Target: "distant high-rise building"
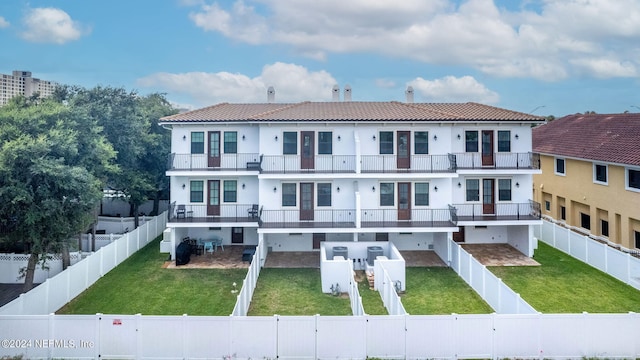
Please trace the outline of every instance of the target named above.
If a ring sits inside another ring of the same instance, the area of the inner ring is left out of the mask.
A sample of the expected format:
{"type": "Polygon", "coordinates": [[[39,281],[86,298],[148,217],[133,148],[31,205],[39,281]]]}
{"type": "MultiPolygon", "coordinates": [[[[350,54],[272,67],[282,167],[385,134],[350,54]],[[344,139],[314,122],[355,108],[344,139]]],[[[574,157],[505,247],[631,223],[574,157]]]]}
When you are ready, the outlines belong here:
{"type": "Polygon", "coordinates": [[[19,71],[17,70],[12,72],[12,75],[0,74],[0,106],[5,105],[13,97],[19,95],[23,95],[27,97],[31,96],[37,92],[44,97],[51,95],[58,84],[55,82],[42,80],[32,77],[32,73],[29,71],[19,71]]]}

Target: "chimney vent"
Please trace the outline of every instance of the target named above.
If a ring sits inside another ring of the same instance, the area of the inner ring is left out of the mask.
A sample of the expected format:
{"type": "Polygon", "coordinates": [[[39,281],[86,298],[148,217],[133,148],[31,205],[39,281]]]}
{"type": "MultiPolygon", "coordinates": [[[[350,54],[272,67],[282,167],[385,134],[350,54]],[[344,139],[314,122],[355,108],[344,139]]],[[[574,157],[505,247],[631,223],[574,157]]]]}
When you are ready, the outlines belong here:
{"type": "Polygon", "coordinates": [[[414,101],[414,90],[412,86],[408,86],[405,92],[406,98],[406,102],[409,103],[413,103],[414,101]]]}
{"type": "Polygon", "coordinates": [[[270,103],[274,103],[275,101],[275,90],[273,86],[269,86],[267,92],[267,102],[270,103]]]}
{"type": "Polygon", "coordinates": [[[333,86],[332,91],[332,100],[335,101],[340,101],[340,89],[338,85],[337,84],[333,86]]]}
{"type": "Polygon", "coordinates": [[[350,85],[346,84],[344,90],[344,100],[342,101],[351,101],[352,99],[352,90],[350,86],[350,85]]]}

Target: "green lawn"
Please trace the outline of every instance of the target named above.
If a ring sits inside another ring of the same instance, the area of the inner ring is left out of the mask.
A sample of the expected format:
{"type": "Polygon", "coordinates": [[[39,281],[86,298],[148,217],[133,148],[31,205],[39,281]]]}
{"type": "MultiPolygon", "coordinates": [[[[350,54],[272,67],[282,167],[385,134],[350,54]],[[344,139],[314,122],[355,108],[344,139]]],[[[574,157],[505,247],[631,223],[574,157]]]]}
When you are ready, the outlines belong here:
{"type": "Polygon", "coordinates": [[[470,287],[451,268],[439,267],[407,267],[406,272],[406,292],[401,297],[405,310],[411,315],[431,315],[456,313],[461,314],[470,314],[493,313],[492,308],[470,287]]]}
{"type": "Polygon", "coordinates": [[[239,290],[246,273],[247,269],[167,269],[161,268],[168,255],[159,253],[159,237],[107,274],[79,296],[57,312],[59,314],[93,314],[97,313],[114,314],[178,315],[186,314],[193,315],[215,315],[226,316],[232,313],[236,300],[236,294],[231,293],[232,283],[236,281],[239,290]]]}
{"type": "Polygon", "coordinates": [[[542,242],[538,242],[538,248],[535,252],[534,259],[542,265],[535,267],[490,267],[489,269],[538,311],[545,313],[578,313],[582,312],[599,313],[609,313],[640,312],[640,291],[619,281],[612,277],[542,242]]]}
{"type": "Polygon", "coordinates": [[[320,269],[262,268],[248,313],[248,315],[259,316],[270,316],[274,314],[283,315],[352,315],[348,295],[334,296],[322,293],[320,269]]]}
{"type": "Polygon", "coordinates": [[[384,306],[382,299],[379,292],[370,288],[368,281],[366,277],[363,270],[359,272],[363,274],[357,278],[358,282],[358,288],[360,295],[362,299],[364,309],[366,314],[371,315],[388,315],[388,312],[384,306]]]}

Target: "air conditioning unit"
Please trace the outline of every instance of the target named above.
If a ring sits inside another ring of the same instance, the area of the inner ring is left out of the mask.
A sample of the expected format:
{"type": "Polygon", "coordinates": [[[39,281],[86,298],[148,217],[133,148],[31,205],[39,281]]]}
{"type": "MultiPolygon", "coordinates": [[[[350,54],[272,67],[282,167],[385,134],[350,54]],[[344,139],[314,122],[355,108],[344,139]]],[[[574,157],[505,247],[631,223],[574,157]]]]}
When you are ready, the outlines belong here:
{"type": "Polygon", "coordinates": [[[334,257],[341,256],[345,259],[348,259],[348,248],[345,246],[335,246],[332,248],[333,252],[333,256],[334,260],[336,258],[334,257]]]}
{"type": "Polygon", "coordinates": [[[374,264],[374,260],[375,260],[377,256],[384,256],[384,251],[382,247],[380,246],[369,246],[371,247],[367,247],[367,262],[369,266],[373,266],[374,264]]]}

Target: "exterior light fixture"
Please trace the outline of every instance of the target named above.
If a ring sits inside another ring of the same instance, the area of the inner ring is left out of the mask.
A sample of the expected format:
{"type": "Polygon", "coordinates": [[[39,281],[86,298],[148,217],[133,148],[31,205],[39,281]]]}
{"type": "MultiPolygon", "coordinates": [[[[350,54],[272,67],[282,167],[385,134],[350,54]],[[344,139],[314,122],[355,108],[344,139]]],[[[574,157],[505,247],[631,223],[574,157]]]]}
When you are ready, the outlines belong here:
{"type": "Polygon", "coordinates": [[[186,137],[187,139],[186,135],[183,135],[183,141],[186,141],[186,137]]]}
{"type": "Polygon", "coordinates": [[[375,186],[372,187],[372,192],[375,192],[375,186]]]}
{"type": "Polygon", "coordinates": [[[438,187],[436,185],[434,188],[435,193],[436,192],[438,191],[438,187]]]}
{"type": "Polygon", "coordinates": [[[519,135],[517,134],[515,134],[515,138],[516,140],[519,139],[519,135]]]}
{"type": "Polygon", "coordinates": [[[518,186],[518,189],[520,185],[517,181],[516,184],[515,184],[517,188],[518,186]]]}
{"type": "Polygon", "coordinates": [[[246,138],[244,134],[242,136],[242,140],[245,141],[245,137],[246,138]]]}
{"type": "Polygon", "coordinates": [[[278,141],[278,137],[276,134],[275,138],[274,138],[276,142],[278,141]]]}
{"type": "Polygon", "coordinates": [[[339,134],[337,137],[338,142],[339,141],[341,141],[341,137],[339,134]]]}
{"type": "Polygon", "coordinates": [[[336,190],[338,192],[340,192],[340,187],[338,186],[336,190]]]}
{"type": "Polygon", "coordinates": [[[242,189],[245,189],[245,185],[246,186],[244,182],[242,185],[242,189]]]}
{"type": "Polygon", "coordinates": [[[377,136],[373,135],[372,140],[375,141],[376,141],[376,137],[377,136]]]}
{"type": "Polygon", "coordinates": [[[437,135],[433,135],[435,136],[433,137],[434,141],[437,141],[437,135]]]}
{"type": "Polygon", "coordinates": [[[460,189],[461,188],[461,184],[459,181],[457,185],[460,189]]]}
{"type": "Polygon", "coordinates": [[[461,139],[461,135],[459,133],[457,136],[458,141],[459,140],[461,139]]]}
{"type": "Polygon", "coordinates": [[[184,184],[182,184],[182,189],[185,189],[186,187],[186,185],[184,184]]]}
{"type": "Polygon", "coordinates": [[[277,189],[275,186],[273,189],[274,194],[276,191],[277,193],[277,189]]]}

